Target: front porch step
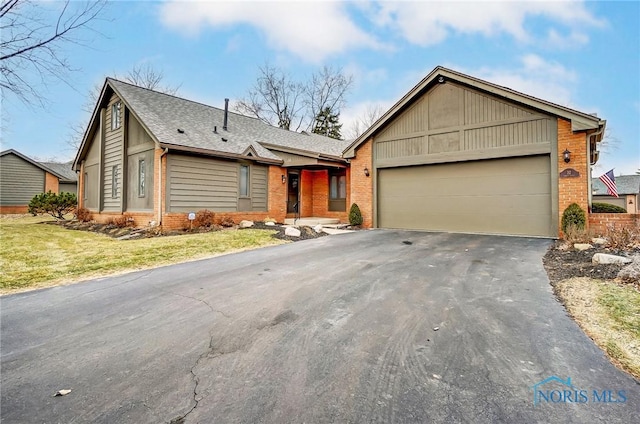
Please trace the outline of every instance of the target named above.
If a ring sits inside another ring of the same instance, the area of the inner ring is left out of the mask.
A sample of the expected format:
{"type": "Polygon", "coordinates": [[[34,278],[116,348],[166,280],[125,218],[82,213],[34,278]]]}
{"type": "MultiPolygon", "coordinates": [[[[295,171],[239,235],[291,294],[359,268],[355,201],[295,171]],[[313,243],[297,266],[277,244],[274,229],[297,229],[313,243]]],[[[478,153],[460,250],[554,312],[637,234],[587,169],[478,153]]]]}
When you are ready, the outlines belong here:
{"type": "Polygon", "coordinates": [[[339,224],[339,219],[332,218],[312,217],[305,217],[299,219],[289,218],[285,219],[285,225],[311,226],[312,227],[317,225],[328,226],[335,225],[339,224]]]}

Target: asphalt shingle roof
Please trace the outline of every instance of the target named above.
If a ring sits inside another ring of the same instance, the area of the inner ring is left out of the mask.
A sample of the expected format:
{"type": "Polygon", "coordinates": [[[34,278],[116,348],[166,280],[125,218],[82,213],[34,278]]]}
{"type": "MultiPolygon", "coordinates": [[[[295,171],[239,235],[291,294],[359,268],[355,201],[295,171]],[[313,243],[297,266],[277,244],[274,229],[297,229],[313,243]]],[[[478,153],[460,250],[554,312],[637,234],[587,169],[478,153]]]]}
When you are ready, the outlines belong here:
{"type": "MultiPolygon", "coordinates": [[[[618,194],[640,194],[640,175],[625,175],[623,176],[615,176],[615,181],[618,194]]],[[[597,178],[592,178],[592,190],[595,195],[609,195],[606,186],[597,178]]]]}
{"type": "Polygon", "coordinates": [[[60,163],[56,162],[38,162],[45,167],[53,171],[61,176],[61,181],[66,182],[77,182],[78,178],[74,170],[73,172],[72,166],[73,162],[60,163]]]}
{"type": "Polygon", "coordinates": [[[244,116],[230,111],[228,115],[228,129],[223,131],[224,110],[200,103],[154,91],[112,79],[108,79],[109,83],[130,107],[157,140],[164,145],[172,145],[195,149],[202,149],[242,156],[251,145],[260,158],[279,160],[278,156],[261,145],[261,143],[296,149],[318,154],[340,157],[344,148],[348,145],[347,141],[337,140],[319,135],[293,132],[269,125],[256,118],[244,116]]]}

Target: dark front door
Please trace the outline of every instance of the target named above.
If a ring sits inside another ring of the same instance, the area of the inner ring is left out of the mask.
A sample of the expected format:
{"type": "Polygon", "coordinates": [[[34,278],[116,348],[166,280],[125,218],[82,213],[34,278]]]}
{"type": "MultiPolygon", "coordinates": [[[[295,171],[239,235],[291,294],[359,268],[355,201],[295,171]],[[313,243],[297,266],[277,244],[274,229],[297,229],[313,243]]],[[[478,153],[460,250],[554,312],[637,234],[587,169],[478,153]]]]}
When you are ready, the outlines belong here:
{"type": "Polygon", "coordinates": [[[291,172],[291,170],[288,174],[288,179],[287,202],[287,213],[297,213],[299,210],[299,174],[296,172],[291,172]]]}

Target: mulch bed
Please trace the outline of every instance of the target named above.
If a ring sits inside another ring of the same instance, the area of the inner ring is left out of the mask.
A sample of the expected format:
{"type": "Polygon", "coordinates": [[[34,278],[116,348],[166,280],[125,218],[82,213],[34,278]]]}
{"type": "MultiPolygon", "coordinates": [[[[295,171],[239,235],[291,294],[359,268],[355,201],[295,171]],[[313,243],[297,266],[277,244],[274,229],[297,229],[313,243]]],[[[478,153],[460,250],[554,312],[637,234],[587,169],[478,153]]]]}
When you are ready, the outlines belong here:
{"type": "Polygon", "coordinates": [[[631,258],[635,255],[640,255],[640,249],[620,250],[602,247],[596,247],[582,251],[577,251],[571,246],[562,241],[556,241],[543,258],[543,263],[547,272],[549,280],[553,285],[563,280],[575,277],[587,277],[606,280],[611,280],[615,279],[618,273],[625,265],[619,264],[592,264],[592,258],[595,253],[604,253],[627,257],[631,258]]]}
{"type": "MultiPolygon", "coordinates": [[[[165,231],[160,231],[156,228],[146,228],[120,227],[110,224],[101,224],[93,222],[65,221],[51,221],[44,224],[59,225],[68,229],[93,232],[104,234],[110,237],[123,240],[155,237],[180,235],[198,233],[204,233],[214,231],[221,231],[238,228],[237,226],[233,227],[228,227],[216,226],[209,228],[200,228],[165,231]]],[[[301,237],[291,237],[285,235],[285,227],[281,225],[268,226],[261,222],[254,222],[254,226],[250,227],[252,229],[260,229],[276,231],[273,237],[278,239],[292,241],[298,241],[322,237],[329,235],[323,232],[317,233],[312,227],[303,226],[298,228],[301,232],[301,237]]]]}

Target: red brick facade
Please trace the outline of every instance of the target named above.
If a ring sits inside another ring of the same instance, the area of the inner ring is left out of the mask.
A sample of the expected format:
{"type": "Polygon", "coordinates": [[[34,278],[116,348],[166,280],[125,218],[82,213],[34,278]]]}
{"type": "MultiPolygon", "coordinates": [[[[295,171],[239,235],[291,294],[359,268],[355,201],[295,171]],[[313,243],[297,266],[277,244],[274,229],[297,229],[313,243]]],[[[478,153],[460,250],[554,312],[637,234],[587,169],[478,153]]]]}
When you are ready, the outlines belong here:
{"type": "Polygon", "coordinates": [[[350,172],[351,176],[350,185],[351,194],[347,209],[349,209],[352,203],[356,203],[359,207],[363,217],[363,226],[370,229],[374,223],[374,218],[373,180],[372,151],[372,140],[368,140],[359,146],[356,152],[356,157],[351,160],[350,172]],[[365,175],[365,169],[369,171],[369,176],[365,175]]]}
{"type": "Polygon", "coordinates": [[[587,149],[587,136],[585,132],[574,133],[571,129],[571,122],[560,118],[558,120],[558,152],[557,161],[559,174],[566,169],[570,168],[576,170],[581,175],[578,177],[558,178],[558,211],[559,215],[558,222],[561,222],[561,218],[564,211],[571,203],[576,203],[587,213],[588,207],[589,192],[588,185],[590,177],[589,156],[587,149]],[[571,159],[569,163],[565,163],[563,153],[567,148],[571,153],[571,159]]]}
{"type": "Polygon", "coordinates": [[[601,213],[593,213],[588,215],[588,223],[590,231],[595,235],[601,236],[606,235],[608,229],[617,229],[626,228],[637,231],[640,230],[640,214],[631,214],[601,213]]]}

